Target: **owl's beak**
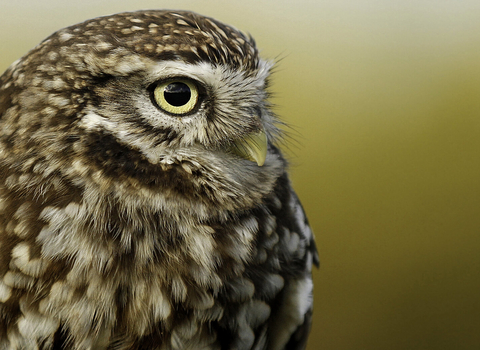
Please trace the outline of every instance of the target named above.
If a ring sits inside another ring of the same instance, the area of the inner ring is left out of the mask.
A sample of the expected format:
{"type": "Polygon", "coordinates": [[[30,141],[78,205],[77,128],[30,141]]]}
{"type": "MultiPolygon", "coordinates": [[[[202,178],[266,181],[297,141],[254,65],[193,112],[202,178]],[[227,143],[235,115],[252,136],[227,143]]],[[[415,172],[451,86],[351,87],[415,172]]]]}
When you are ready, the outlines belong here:
{"type": "Polygon", "coordinates": [[[232,146],[231,149],[233,153],[243,158],[257,163],[258,167],[264,165],[267,153],[267,137],[263,129],[259,131],[251,133],[242,139],[235,141],[232,146]]]}

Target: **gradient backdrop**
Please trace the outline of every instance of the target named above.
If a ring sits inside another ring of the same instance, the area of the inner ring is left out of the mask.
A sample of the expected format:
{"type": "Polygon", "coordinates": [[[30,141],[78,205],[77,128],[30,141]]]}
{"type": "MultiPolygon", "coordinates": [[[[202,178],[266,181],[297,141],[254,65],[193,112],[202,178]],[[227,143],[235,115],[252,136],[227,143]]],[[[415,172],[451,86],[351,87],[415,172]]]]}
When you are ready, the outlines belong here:
{"type": "Polygon", "coordinates": [[[480,2],[476,0],[381,0],[215,1],[127,1],[0,0],[0,71],[58,28],[98,16],[129,10],[152,8],[190,9],[233,25],[254,35],[265,58],[280,59],[273,83],[278,113],[293,126],[292,134],[297,142],[289,142],[293,181],[307,212],[316,235],[322,263],[321,269],[315,272],[315,318],[308,350],[404,349],[480,349],[480,2]]]}

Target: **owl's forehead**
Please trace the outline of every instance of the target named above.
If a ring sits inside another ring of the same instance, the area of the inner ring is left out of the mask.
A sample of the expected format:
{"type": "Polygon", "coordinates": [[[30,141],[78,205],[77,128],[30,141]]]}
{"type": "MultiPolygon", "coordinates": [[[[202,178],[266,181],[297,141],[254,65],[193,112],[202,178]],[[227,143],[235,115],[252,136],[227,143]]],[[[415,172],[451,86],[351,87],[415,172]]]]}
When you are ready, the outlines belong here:
{"type": "Polygon", "coordinates": [[[126,52],[155,60],[177,60],[190,63],[208,62],[248,70],[257,70],[259,62],[258,51],[252,38],[247,36],[238,30],[213,19],[190,12],[176,11],[139,11],[96,18],[61,30],[56,33],[48,40],[58,51],[68,55],[83,54],[88,51],[102,57],[126,56],[126,52]]]}

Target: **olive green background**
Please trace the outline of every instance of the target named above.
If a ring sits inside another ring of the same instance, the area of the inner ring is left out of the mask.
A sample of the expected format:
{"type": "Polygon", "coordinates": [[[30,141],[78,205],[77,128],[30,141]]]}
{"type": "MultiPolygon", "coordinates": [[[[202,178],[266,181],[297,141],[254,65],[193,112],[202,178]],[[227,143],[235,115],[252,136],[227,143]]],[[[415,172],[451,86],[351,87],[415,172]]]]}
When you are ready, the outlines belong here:
{"type": "Polygon", "coordinates": [[[279,61],[273,81],[277,113],[292,126],[287,146],[292,165],[292,178],[315,231],[322,263],[321,269],[315,272],[315,317],[308,350],[405,349],[480,349],[480,1],[456,0],[381,0],[219,1],[63,1],[59,0],[27,1],[0,0],[0,67],[1,71],[52,32],[62,27],[93,17],[123,11],[150,8],[190,9],[215,18],[249,32],[255,37],[264,57],[279,61]]]}

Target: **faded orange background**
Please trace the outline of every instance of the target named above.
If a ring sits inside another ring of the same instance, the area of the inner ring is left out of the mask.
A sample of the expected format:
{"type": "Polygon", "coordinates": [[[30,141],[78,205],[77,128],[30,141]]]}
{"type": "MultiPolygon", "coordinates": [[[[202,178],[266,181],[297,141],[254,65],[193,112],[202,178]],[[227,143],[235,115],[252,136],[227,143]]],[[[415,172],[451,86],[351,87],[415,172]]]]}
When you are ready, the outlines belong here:
{"type": "Polygon", "coordinates": [[[480,349],[480,2],[476,0],[381,0],[219,1],[172,1],[120,0],[114,1],[0,0],[0,71],[56,29],[93,17],[123,11],[150,8],[190,9],[233,25],[253,34],[265,57],[280,60],[274,79],[276,112],[294,127],[290,132],[295,140],[288,143],[294,184],[303,202],[317,237],[322,266],[315,274],[315,318],[308,350],[407,349],[480,349]]]}

